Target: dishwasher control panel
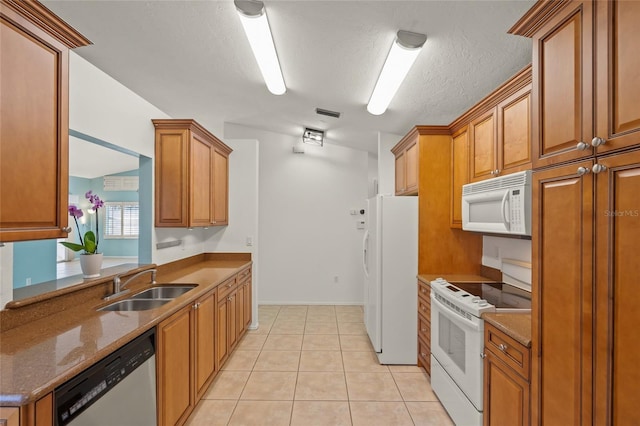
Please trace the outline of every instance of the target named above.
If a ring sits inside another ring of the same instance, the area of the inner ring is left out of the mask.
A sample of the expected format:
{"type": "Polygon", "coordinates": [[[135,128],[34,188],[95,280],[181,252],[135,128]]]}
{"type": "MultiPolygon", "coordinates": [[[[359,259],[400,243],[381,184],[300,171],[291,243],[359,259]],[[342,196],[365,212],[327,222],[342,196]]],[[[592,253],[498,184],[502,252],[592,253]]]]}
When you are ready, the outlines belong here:
{"type": "Polygon", "coordinates": [[[56,415],[56,426],[62,426],[67,425],[76,417],[113,388],[143,363],[155,354],[155,329],[152,329],[137,338],[133,341],[104,358],[75,377],[57,388],[54,392],[56,415]]]}

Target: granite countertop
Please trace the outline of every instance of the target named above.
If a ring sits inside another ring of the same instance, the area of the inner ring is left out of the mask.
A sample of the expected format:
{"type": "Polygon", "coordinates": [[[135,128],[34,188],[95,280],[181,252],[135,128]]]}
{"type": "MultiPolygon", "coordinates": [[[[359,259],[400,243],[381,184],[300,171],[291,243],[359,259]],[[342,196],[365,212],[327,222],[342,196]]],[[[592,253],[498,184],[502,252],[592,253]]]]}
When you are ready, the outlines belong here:
{"type": "Polygon", "coordinates": [[[99,299],[82,304],[76,309],[63,311],[59,314],[42,318],[0,333],[0,406],[21,406],[37,400],[68,380],[182,308],[188,305],[242,269],[251,264],[251,260],[206,260],[184,267],[178,267],[168,272],[158,272],[157,283],[196,283],[198,287],[162,306],[153,310],[120,312],[110,311],[96,311],[97,307],[112,303],[99,299]]]}
{"type": "Polygon", "coordinates": [[[531,313],[485,313],[481,316],[486,322],[494,326],[526,347],[531,347],[531,313]]]}

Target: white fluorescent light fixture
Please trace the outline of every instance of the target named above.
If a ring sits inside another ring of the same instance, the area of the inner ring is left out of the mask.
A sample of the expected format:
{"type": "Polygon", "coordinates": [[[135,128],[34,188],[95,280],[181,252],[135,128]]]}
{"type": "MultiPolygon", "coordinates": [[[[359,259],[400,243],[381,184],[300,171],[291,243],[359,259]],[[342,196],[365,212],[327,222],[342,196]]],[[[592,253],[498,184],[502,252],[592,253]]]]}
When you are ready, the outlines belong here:
{"type": "Polygon", "coordinates": [[[305,128],[302,139],[304,143],[312,145],[323,146],[323,141],[324,133],[323,131],[309,128],[305,128]]]}
{"type": "Polygon", "coordinates": [[[286,92],[286,88],[279,63],[263,1],[245,0],[234,0],[235,5],[252,50],[268,89],[272,93],[276,95],[281,95],[286,92]]]}
{"type": "Polygon", "coordinates": [[[389,105],[413,64],[427,39],[427,35],[400,30],[390,50],[371,97],[367,106],[367,110],[374,115],[380,115],[384,113],[389,105]]]}

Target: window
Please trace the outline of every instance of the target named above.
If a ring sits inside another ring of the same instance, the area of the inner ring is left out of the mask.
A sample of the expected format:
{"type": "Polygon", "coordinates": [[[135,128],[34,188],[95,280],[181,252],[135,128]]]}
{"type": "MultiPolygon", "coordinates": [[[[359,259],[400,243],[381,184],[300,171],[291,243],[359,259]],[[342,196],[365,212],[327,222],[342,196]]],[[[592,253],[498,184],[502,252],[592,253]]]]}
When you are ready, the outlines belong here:
{"type": "Polygon", "coordinates": [[[139,232],[139,206],[138,202],[105,202],[105,227],[104,234],[105,238],[138,238],[139,232]]]}

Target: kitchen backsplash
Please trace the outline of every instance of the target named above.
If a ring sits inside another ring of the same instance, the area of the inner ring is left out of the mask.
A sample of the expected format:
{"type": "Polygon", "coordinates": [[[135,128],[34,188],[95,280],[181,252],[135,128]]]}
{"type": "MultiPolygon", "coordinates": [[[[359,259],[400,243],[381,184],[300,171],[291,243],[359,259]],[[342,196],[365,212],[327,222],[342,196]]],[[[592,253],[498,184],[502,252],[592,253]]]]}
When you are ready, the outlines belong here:
{"type": "Polygon", "coordinates": [[[506,238],[491,236],[483,236],[483,241],[482,264],[500,270],[502,269],[502,258],[513,259],[531,263],[531,240],[510,238],[506,238]]]}

